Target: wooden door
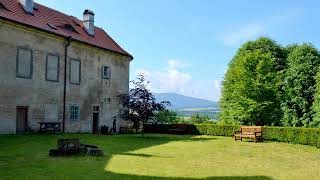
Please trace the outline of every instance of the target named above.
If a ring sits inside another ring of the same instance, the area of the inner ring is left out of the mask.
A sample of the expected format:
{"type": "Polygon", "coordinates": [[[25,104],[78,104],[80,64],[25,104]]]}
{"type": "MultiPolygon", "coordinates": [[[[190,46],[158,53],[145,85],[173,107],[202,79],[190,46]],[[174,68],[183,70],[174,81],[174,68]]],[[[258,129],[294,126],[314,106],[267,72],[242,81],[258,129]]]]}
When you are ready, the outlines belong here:
{"type": "Polygon", "coordinates": [[[26,132],[27,128],[28,109],[27,107],[17,107],[16,114],[16,131],[17,133],[21,133],[26,132]]]}
{"type": "Polygon", "coordinates": [[[99,117],[99,113],[93,113],[93,118],[92,131],[94,134],[98,133],[98,125],[99,117]]]}

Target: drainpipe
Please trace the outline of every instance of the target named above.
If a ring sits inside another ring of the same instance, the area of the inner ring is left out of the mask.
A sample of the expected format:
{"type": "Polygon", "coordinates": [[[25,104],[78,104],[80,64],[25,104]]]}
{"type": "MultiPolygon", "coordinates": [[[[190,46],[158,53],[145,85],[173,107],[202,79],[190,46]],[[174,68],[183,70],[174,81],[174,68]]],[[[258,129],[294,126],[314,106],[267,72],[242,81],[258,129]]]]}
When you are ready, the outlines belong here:
{"type": "Polygon", "coordinates": [[[65,45],[65,50],[64,67],[64,83],[63,100],[63,120],[62,124],[63,122],[62,131],[64,134],[65,130],[65,125],[66,103],[66,93],[67,77],[67,61],[68,51],[68,47],[70,46],[72,38],[71,36],[70,36],[66,38],[66,42],[67,42],[65,45]]]}

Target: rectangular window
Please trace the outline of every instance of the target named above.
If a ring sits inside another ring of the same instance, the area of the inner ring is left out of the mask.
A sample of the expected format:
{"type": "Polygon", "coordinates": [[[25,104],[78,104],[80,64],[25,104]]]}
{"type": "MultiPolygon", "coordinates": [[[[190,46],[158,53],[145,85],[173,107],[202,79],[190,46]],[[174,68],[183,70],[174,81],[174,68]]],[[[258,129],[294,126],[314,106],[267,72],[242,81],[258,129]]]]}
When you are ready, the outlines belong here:
{"type": "Polygon", "coordinates": [[[99,112],[99,106],[93,106],[93,110],[92,108],[93,112],[99,112]]]}
{"type": "Polygon", "coordinates": [[[32,50],[24,48],[18,48],[17,53],[16,71],[16,76],[22,78],[32,78],[32,69],[33,57],[32,50]]]}
{"type": "Polygon", "coordinates": [[[57,55],[49,54],[47,55],[46,68],[46,80],[49,81],[53,81],[58,82],[59,80],[59,56],[57,55]]]}
{"type": "Polygon", "coordinates": [[[75,84],[79,85],[81,80],[81,64],[80,60],[76,59],[71,59],[70,62],[70,82],[71,84],[75,84]]]}
{"type": "Polygon", "coordinates": [[[70,108],[70,120],[79,120],[80,118],[80,109],[78,105],[71,105],[70,108]]]}
{"type": "Polygon", "coordinates": [[[110,79],[111,74],[110,67],[106,66],[103,66],[102,69],[102,78],[105,79],[110,79]]]}

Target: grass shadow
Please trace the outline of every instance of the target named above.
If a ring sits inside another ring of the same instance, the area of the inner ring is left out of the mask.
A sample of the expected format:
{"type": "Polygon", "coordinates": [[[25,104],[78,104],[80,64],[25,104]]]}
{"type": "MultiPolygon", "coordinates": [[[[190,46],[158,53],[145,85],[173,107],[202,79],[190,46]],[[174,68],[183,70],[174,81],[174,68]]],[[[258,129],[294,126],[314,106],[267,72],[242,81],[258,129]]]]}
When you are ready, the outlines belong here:
{"type": "Polygon", "coordinates": [[[197,179],[250,179],[272,180],[271,178],[263,176],[248,176],[195,178],[173,177],[164,177],[136,175],[116,173],[106,170],[106,167],[113,156],[120,155],[135,156],[145,158],[157,157],[162,158],[169,158],[171,157],[160,156],[149,154],[132,152],[137,150],[166,144],[173,141],[190,142],[203,142],[218,139],[214,137],[204,137],[184,135],[180,136],[174,135],[161,135],[147,134],[143,137],[136,135],[102,136],[87,134],[67,134],[47,135],[32,134],[28,135],[0,136],[0,173],[4,177],[8,177],[8,179],[25,179],[25,177],[32,177],[26,179],[41,179],[41,177],[46,177],[58,179],[66,179],[74,177],[77,179],[89,179],[93,177],[98,177],[96,179],[154,179],[158,180],[167,179],[184,179],[188,180],[197,179]],[[105,151],[105,156],[101,157],[78,156],[64,157],[49,157],[48,153],[49,149],[56,148],[58,138],[79,138],[81,143],[97,145],[105,151]]]}
{"type": "Polygon", "coordinates": [[[122,153],[118,155],[133,156],[147,158],[153,157],[166,158],[171,158],[169,157],[161,156],[148,154],[140,153],[122,153]]]}
{"type": "Polygon", "coordinates": [[[195,178],[177,177],[164,177],[150,176],[146,176],[122,174],[108,172],[106,175],[111,178],[117,179],[121,179],[140,180],[150,180],[148,179],[157,180],[273,180],[273,178],[266,176],[215,176],[203,178],[195,178]]]}

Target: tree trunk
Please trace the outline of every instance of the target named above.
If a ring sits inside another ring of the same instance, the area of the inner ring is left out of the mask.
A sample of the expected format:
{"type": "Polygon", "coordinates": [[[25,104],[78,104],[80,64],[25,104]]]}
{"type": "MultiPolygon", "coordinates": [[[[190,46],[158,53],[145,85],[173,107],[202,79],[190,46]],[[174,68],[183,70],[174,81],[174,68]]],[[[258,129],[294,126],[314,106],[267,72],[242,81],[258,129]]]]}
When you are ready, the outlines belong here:
{"type": "Polygon", "coordinates": [[[144,136],[144,122],[142,122],[142,127],[141,134],[143,138],[144,136]]]}

